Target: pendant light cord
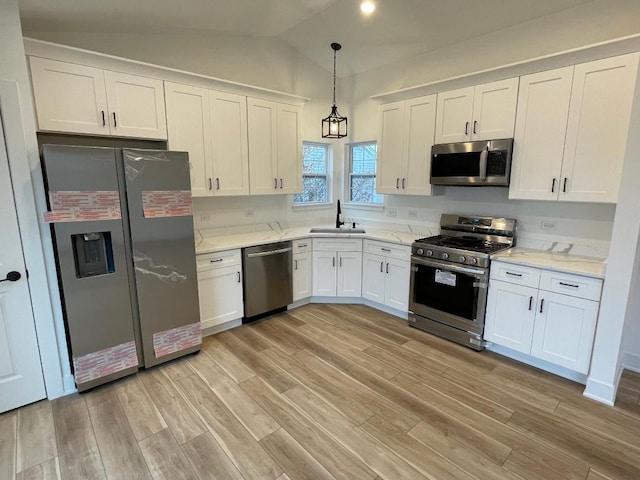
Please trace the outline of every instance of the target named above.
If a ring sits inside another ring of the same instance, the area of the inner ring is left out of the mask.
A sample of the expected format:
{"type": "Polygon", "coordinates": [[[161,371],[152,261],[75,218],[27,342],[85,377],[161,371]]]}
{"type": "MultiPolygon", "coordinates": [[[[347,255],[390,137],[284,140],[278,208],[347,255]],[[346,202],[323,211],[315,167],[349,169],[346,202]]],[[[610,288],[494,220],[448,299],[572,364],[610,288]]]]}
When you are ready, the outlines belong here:
{"type": "Polygon", "coordinates": [[[334,48],[334,53],[333,72],[333,105],[335,108],[336,103],[335,99],[336,83],[336,51],[334,48]]]}

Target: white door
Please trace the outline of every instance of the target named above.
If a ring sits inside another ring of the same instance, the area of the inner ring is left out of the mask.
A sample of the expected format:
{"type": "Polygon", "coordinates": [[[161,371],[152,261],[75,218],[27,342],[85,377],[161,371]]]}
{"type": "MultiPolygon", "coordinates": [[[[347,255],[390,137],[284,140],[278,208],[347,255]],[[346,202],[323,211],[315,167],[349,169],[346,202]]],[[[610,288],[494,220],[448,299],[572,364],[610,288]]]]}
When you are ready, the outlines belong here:
{"type": "Polygon", "coordinates": [[[156,79],[125,74],[117,72],[104,71],[105,81],[111,134],[117,136],[156,139],[167,139],[167,132],[163,81],[156,79]]]}
{"type": "Polygon", "coordinates": [[[277,173],[276,107],[274,102],[251,98],[247,98],[248,126],[249,168],[250,190],[251,195],[275,194],[278,186],[277,173]]]}
{"type": "Polygon", "coordinates": [[[558,199],[558,193],[561,188],[561,173],[574,66],[542,72],[521,77],[518,99],[518,109],[514,137],[514,144],[509,197],[513,199],[551,200],[558,199]]]}
{"type": "Polygon", "coordinates": [[[491,280],[488,293],[486,313],[484,338],[492,342],[526,354],[530,354],[534,327],[535,311],[537,304],[538,289],[495,280],[491,280]]]}
{"type": "Polygon", "coordinates": [[[53,131],[100,135],[109,135],[108,109],[103,70],[91,67],[62,62],[36,57],[30,57],[30,64],[35,104],[38,120],[38,128],[42,131],[53,131]]]}
{"type": "Polygon", "coordinates": [[[473,120],[470,127],[472,140],[487,140],[513,137],[516,112],[516,105],[518,94],[518,77],[510,79],[475,86],[473,113],[473,120]]]}
{"type": "Polygon", "coordinates": [[[300,253],[293,256],[294,267],[293,265],[293,300],[296,301],[310,297],[312,293],[311,261],[311,257],[309,253],[300,253]]]}
{"type": "Polygon", "coordinates": [[[0,283],[0,413],[37,401],[46,396],[29,290],[23,256],[22,247],[14,201],[3,130],[0,122],[0,223],[2,230],[0,237],[0,279],[4,279],[9,272],[18,272],[22,277],[16,281],[4,281],[0,283]]]}
{"type": "Polygon", "coordinates": [[[434,143],[437,95],[431,95],[405,101],[404,120],[404,171],[401,184],[403,193],[411,195],[430,195],[432,191],[430,183],[431,148],[434,143]]]}
{"type": "Polygon", "coordinates": [[[242,318],[244,313],[241,271],[239,264],[238,266],[218,268],[209,268],[198,272],[198,288],[201,324],[204,329],[242,318]]]}
{"type": "Polygon", "coordinates": [[[379,106],[380,125],[376,177],[376,191],[379,193],[390,194],[396,194],[400,193],[403,163],[404,102],[396,102],[389,104],[379,106]]]}
{"type": "Polygon", "coordinates": [[[313,282],[313,296],[327,296],[332,297],[336,296],[337,279],[336,272],[336,253],[319,251],[312,254],[313,260],[312,270],[313,282]]]}
{"type": "Polygon", "coordinates": [[[540,299],[535,324],[531,354],[536,357],[584,374],[588,374],[599,305],[599,302],[544,291],[540,291],[540,299]]]}
{"type": "Polygon", "coordinates": [[[276,193],[283,194],[289,194],[300,193],[302,188],[302,160],[301,119],[301,108],[296,106],[281,104],[277,104],[277,168],[278,188],[276,193]]]}
{"type": "Polygon", "coordinates": [[[471,121],[473,106],[474,86],[461,89],[439,93],[437,95],[437,109],[436,124],[435,143],[438,144],[467,141],[471,138],[471,121]]]}
{"type": "Polygon", "coordinates": [[[404,312],[408,311],[409,294],[410,284],[410,262],[387,257],[385,268],[385,299],[384,303],[388,306],[404,312]]]}
{"type": "Polygon", "coordinates": [[[168,149],[189,152],[189,158],[191,182],[192,196],[212,196],[211,147],[211,129],[209,103],[209,91],[201,88],[166,82],[165,87],[168,134],[168,149]]]}
{"type": "Polygon", "coordinates": [[[560,199],[570,201],[601,202],[617,202],[618,192],[630,123],[629,122],[633,101],[640,53],[636,53],[577,65],[575,67],[562,173],[562,188],[560,192],[560,199]]]}
{"type": "Polygon", "coordinates": [[[385,257],[367,253],[363,255],[363,268],[362,291],[362,297],[378,303],[383,304],[385,300],[385,257]]]}
{"type": "Polygon", "coordinates": [[[249,176],[248,153],[246,96],[210,91],[210,100],[212,127],[211,141],[212,141],[213,187],[215,196],[249,195],[249,176]]]}
{"type": "Polygon", "coordinates": [[[338,252],[338,259],[337,288],[337,296],[342,297],[361,297],[362,287],[362,252],[338,252]]]}

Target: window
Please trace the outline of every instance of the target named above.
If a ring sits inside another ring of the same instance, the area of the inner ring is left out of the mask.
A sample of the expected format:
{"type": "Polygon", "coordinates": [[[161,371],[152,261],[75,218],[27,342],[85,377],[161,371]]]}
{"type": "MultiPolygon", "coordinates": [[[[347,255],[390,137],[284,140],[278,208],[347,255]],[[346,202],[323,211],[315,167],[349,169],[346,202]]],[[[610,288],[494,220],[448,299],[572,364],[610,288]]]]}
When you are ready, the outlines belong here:
{"type": "Polygon", "coordinates": [[[365,204],[379,204],[383,203],[383,195],[376,193],[376,171],[377,149],[376,141],[363,143],[353,144],[349,146],[349,160],[350,164],[349,181],[349,197],[351,202],[365,204]]]}
{"type": "Polygon", "coordinates": [[[329,193],[329,144],[319,143],[303,142],[303,166],[302,193],[294,195],[294,204],[311,204],[326,203],[330,202],[329,193]]]}

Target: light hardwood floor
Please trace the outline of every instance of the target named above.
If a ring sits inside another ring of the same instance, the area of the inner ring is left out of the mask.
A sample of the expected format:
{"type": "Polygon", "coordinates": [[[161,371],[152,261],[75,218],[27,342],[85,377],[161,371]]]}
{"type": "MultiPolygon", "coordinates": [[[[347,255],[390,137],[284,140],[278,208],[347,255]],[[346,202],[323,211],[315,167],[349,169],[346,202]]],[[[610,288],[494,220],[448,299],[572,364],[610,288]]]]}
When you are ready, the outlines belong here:
{"type": "Polygon", "coordinates": [[[86,393],[38,403],[0,415],[0,480],[107,479],[339,479],[344,480],[373,479],[474,479],[591,480],[640,479],[640,375],[625,373],[615,409],[582,398],[582,386],[487,352],[478,353],[408,327],[405,322],[364,306],[308,305],[257,323],[206,338],[202,352],[138,374],[86,393]]]}

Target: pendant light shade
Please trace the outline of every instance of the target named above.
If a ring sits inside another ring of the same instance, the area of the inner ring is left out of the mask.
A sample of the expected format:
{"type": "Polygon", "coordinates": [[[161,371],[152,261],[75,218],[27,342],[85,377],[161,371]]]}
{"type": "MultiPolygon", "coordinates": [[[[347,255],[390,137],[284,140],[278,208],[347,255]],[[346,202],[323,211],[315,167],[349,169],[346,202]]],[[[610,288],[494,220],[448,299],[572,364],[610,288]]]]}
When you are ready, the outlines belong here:
{"type": "Polygon", "coordinates": [[[342,48],[340,44],[332,42],[331,47],[334,51],[333,55],[334,59],[333,68],[333,102],[330,115],[322,120],[322,138],[341,138],[347,136],[347,117],[342,117],[339,113],[337,108],[335,99],[336,79],[336,52],[342,48]]]}

